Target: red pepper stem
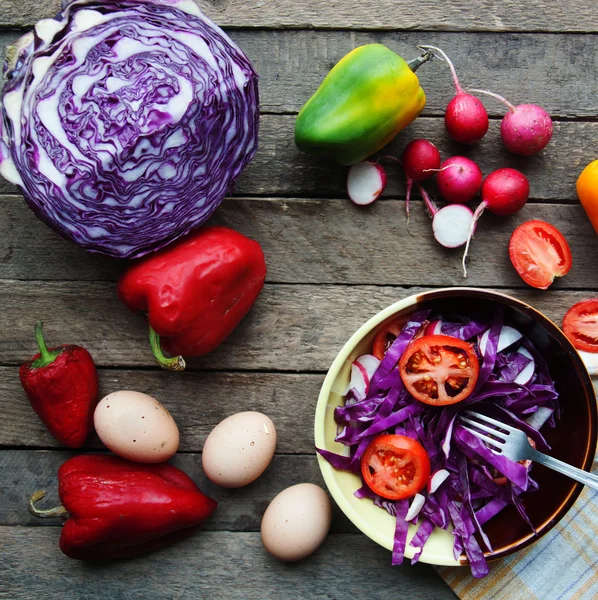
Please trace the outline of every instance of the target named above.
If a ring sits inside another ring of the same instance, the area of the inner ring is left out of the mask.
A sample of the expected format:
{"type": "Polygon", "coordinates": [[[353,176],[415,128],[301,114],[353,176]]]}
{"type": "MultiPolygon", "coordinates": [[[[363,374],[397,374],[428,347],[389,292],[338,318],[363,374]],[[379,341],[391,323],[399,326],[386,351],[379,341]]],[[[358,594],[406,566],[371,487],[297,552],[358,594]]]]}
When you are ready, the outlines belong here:
{"type": "Polygon", "coordinates": [[[32,363],[33,368],[42,368],[50,364],[62,353],[64,349],[60,349],[51,351],[47,348],[43,334],[43,321],[38,321],[34,328],[36,341],[39,347],[40,353],[41,356],[32,363]]]}
{"type": "Polygon", "coordinates": [[[165,357],[160,344],[160,337],[150,325],[149,328],[149,336],[151,349],[157,362],[163,369],[173,371],[185,371],[186,364],[182,356],[178,356],[170,358],[165,357]]]}
{"type": "Polygon", "coordinates": [[[34,516],[38,518],[50,518],[65,517],[68,515],[68,511],[62,506],[55,507],[50,509],[38,509],[35,504],[46,496],[46,491],[42,490],[38,490],[32,494],[29,500],[28,505],[29,512],[34,516]]]}

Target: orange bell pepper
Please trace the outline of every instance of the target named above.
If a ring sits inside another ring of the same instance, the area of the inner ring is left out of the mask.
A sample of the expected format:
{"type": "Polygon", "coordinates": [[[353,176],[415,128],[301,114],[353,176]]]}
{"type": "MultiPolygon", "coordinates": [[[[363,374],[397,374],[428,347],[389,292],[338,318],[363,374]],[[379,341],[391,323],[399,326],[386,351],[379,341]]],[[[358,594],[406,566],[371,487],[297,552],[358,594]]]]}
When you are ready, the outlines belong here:
{"type": "Polygon", "coordinates": [[[577,193],[581,203],[585,211],[597,234],[598,234],[598,160],[595,160],[584,169],[577,181],[577,193]]]}

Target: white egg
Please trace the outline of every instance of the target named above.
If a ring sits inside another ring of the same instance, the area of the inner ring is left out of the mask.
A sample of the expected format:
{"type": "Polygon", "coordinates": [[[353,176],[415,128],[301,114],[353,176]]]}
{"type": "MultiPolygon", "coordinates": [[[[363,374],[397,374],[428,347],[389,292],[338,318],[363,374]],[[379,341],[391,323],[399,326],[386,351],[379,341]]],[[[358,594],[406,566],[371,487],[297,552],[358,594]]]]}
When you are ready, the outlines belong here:
{"type": "Polygon", "coordinates": [[[177,451],[179,444],[179,431],[173,418],[165,407],[154,398],[146,394],[134,391],[117,391],[106,396],[98,404],[94,413],[94,426],[99,437],[106,447],[119,456],[133,461],[147,463],[157,463],[169,460],[177,451]]]}
{"type": "Polygon", "coordinates": [[[326,537],[330,527],[332,515],[331,503],[325,491],[317,485],[306,483],[290,486],[278,494],[272,501],[266,510],[262,519],[261,528],[261,536],[263,544],[266,550],[275,557],[284,561],[296,561],[305,558],[314,552],[322,543],[326,537]]]}
{"type": "Polygon", "coordinates": [[[220,422],[209,434],[204,445],[202,455],[202,463],[205,474],[215,484],[229,488],[241,487],[252,482],[262,474],[270,463],[274,454],[276,443],[276,431],[273,423],[270,418],[260,412],[247,411],[232,415],[220,422]]]}

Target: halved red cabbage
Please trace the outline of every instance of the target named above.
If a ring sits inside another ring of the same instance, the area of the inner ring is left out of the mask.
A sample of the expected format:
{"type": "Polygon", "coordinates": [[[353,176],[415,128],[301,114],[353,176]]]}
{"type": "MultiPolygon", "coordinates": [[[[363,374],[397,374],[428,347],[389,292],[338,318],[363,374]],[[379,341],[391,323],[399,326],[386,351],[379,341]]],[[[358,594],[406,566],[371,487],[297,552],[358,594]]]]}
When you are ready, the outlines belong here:
{"type": "Polygon", "coordinates": [[[6,75],[8,79],[1,96],[0,174],[19,187],[35,214],[58,232],[88,250],[118,257],[135,258],[164,246],[202,224],[211,215],[256,151],[259,115],[257,76],[245,55],[226,34],[203,15],[193,0],[70,0],[55,19],[43,19],[7,53],[6,75]]]}
{"type": "MultiPolygon", "coordinates": [[[[475,410],[494,416],[523,430],[543,450],[550,449],[544,437],[533,424],[554,426],[558,413],[558,396],[545,361],[529,340],[522,338],[498,351],[500,334],[503,329],[503,315],[499,312],[491,322],[458,316],[437,315],[424,311],[413,315],[391,346],[371,380],[369,393],[358,402],[352,390],[347,393],[345,404],[334,411],[339,428],[336,440],[348,446],[350,455],[346,457],[320,449],[319,453],[335,467],[360,474],[360,458],[372,439],[380,433],[399,433],[419,440],[429,455],[433,474],[443,468],[449,475],[433,492],[422,490],[426,501],[420,511],[418,529],[410,544],[416,551],[411,563],[419,561],[422,550],[434,527],[446,529],[452,524],[456,559],[464,551],[468,557],[474,577],[483,577],[489,570],[477,537],[489,551],[492,546],[481,527],[508,505],[513,505],[532,528],[519,496],[524,492],[537,490],[538,486],[530,477],[529,468],[491,451],[485,444],[462,427],[456,419],[458,412],[475,404],[475,410]],[[474,344],[481,366],[478,382],[472,395],[462,403],[443,407],[424,405],[413,398],[404,388],[396,364],[410,341],[423,329],[438,320],[442,320],[442,334],[457,336],[474,344]],[[520,373],[533,363],[535,372],[524,386],[515,382],[520,373]],[[499,485],[497,477],[500,473],[507,478],[507,485],[499,485]],[[483,335],[482,354],[477,342],[483,335]],[[540,410],[537,420],[532,417],[540,410]]],[[[356,497],[370,499],[397,518],[392,557],[393,565],[402,562],[408,525],[405,520],[409,505],[408,501],[394,502],[378,497],[362,482],[362,487],[355,492],[356,497]]]]}

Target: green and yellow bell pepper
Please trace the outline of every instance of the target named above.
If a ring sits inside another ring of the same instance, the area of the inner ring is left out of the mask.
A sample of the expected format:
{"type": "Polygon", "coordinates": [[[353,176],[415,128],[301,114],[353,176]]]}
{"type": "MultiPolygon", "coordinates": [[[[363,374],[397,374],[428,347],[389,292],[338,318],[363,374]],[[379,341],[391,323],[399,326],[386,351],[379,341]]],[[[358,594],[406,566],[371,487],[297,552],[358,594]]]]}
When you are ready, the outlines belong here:
{"type": "Polygon", "coordinates": [[[295,141],[299,149],[310,154],[329,155],[342,165],[352,165],[368,157],[383,147],[420,114],[426,103],[425,94],[414,71],[421,64],[432,56],[427,53],[408,63],[397,54],[382,44],[368,44],[357,48],[349,53],[334,66],[315,93],[302,108],[296,120],[295,141]]]}

